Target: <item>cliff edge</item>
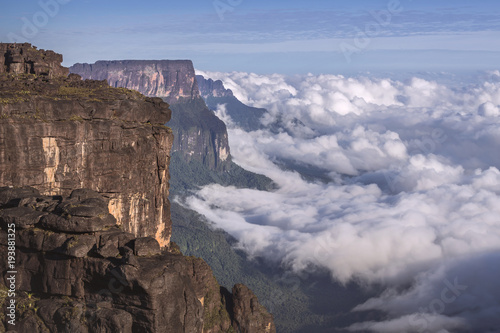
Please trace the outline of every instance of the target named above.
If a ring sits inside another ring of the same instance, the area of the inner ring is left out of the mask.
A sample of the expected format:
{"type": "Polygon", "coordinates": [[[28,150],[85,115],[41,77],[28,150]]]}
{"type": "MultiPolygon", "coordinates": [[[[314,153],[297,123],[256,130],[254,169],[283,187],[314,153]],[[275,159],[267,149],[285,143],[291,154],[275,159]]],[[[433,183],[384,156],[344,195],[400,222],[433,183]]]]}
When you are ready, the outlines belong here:
{"type": "Polygon", "coordinates": [[[45,53],[52,55],[47,65],[35,61],[31,67],[36,50],[27,44],[1,44],[0,50],[7,50],[4,56],[6,60],[5,72],[0,77],[0,171],[0,184],[4,186],[32,186],[49,195],[69,195],[70,191],[77,188],[89,188],[97,191],[109,199],[109,209],[126,231],[138,236],[154,236],[162,247],[169,245],[171,229],[168,195],[169,191],[169,173],[168,166],[173,139],[172,131],[164,125],[171,119],[170,107],[159,98],[148,98],[135,91],[111,88],[105,81],[82,81],[78,75],[64,76],[69,70],[54,65],[52,58],[62,61],[62,56],[55,57],[51,51],[40,51],[39,61],[43,61],[45,53]],[[16,61],[16,67],[9,63],[10,54],[20,54],[16,61]],[[34,67],[47,69],[38,75],[30,70],[34,67]]]}
{"type": "Polygon", "coordinates": [[[38,50],[29,44],[0,44],[0,53],[4,60],[0,75],[0,247],[1,258],[14,257],[13,266],[7,260],[1,261],[0,302],[3,309],[15,299],[15,325],[8,325],[10,312],[0,311],[0,328],[17,332],[131,332],[226,332],[267,333],[275,332],[272,316],[261,306],[254,294],[242,285],[234,286],[232,294],[218,285],[209,266],[201,259],[183,256],[170,240],[172,224],[170,219],[169,188],[169,172],[170,152],[173,142],[172,130],[164,124],[171,118],[170,106],[161,99],[148,97],[128,89],[110,87],[106,81],[91,80],[83,81],[79,75],[71,74],[59,64],[63,57],[51,51],[38,50]],[[13,274],[17,283],[11,283],[13,274]]]}

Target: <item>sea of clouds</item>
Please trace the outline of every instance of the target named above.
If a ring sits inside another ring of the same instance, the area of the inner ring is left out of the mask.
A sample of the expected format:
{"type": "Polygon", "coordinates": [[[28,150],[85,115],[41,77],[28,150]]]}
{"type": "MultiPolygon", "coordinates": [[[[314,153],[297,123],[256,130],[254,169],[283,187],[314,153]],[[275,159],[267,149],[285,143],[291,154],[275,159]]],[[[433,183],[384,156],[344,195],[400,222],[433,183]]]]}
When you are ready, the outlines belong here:
{"type": "Polygon", "coordinates": [[[300,76],[264,75],[237,72],[229,73],[199,72],[203,76],[221,80],[242,103],[269,110],[261,120],[267,127],[248,133],[234,125],[222,104],[216,112],[228,125],[231,150],[234,161],[249,170],[267,175],[278,185],[278,190],[268,192],[211,185],[202,188],[187,200],[187,205],[208,217],[216,225],[239,239],[238,246],[253,256],[260,256],[298,272],[328,269],[334,279],[342,283],[353,281],[366,285],[375,284],[384,286],[385,292],[355,307],[352,311],[381,310],[387,314],[386,321],[358,323],[349,327],[350,331],[399,332],[450,332],[458,330],[500,333],[500,71],[478,75],[474,82],[453,86],[416,76],[403,80],[367,77],[346,77],[339,75],[310,75],[300,76]],[[294,168],[320,170],[322,175],[315,180],[301,176],[294,168]],[[276,120],[283,130],[276,131],[276,120]]]}

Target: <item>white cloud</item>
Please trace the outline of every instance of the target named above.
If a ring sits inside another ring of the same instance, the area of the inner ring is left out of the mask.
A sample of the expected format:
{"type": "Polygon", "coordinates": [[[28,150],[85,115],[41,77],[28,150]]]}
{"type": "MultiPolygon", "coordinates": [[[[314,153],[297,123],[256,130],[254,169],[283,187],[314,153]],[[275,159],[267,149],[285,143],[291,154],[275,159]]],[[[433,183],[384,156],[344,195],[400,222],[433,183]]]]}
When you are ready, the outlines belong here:
{"type": "MultiPolygon", "coordinates": [[[[225,229],[239,240],[239,246],[255,256],[262,256],[298,271],[319,267],[329,270],[333,278],[343,283],[356,281],[386,285],[386,292],[358,306],[356,310],[381,310],[389,314],[386,321],[359,323],[350,327],[350,331],[367,330],[375,332],[421,332],[423,324],[431,332],[451,332],[458,328],[499,326],[500,297],[488,297],[500,290],[500,284],[490,276],[498,276],[493,259],[500,255],[500,162],[499,153],[500,121],[497,116],[500,102],[500,81],[493,71],[487,81],[458,88],[452,88],[418,77],[405,82],[388,79],[353,78],[331,75],[292,77],[277,75],[266,76],[244,73],[203,73],[215,79],[221,79],[246,103],[268,109],[267,122],[281,118],[285,124],[282,132],[263,129],[248,133],[229,124],[231,150],[235,161],[251,171],[266,174],[280,186],[274,193],[209,185],[187,200],[188,205],[209,217],[216,225],[225,229]],[[436,312],[429,305],[439,306],[444,282],[456,279],[469,286],[455,302],[445,303],[445,308],[436,312]],[[284,171],[279,165],[284,162],[301,171],[300,166],[318,171],[318,178],[329,176],[328,182],[307,181],[296,171],[284,171]],[[304,125],[297,125],[294,119],[300,120],[304,125]]],[[[231,123],[221,107],[218,114],[231,123]]]]}

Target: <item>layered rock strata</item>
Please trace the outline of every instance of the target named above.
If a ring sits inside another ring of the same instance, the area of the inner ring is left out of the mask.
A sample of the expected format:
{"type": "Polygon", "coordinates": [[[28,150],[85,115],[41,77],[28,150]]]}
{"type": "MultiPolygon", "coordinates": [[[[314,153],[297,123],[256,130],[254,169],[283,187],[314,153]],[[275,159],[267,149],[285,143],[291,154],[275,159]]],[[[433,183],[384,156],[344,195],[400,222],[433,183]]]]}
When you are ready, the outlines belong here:
{"type": "Polygon", "coordinates": [[[61,55],[49,50],[39,50],[27,43],[23,44],[16,44],[0,43],[0,73],[27,74],[43,75],[52,78],[62,76],[66,76],[70,73],[68,69],[60,65],[62,61],[62,55],[61,55]]]}
{"type": "MultiPolygon", "coordinates": [[[[81,81],[80,76],[54,77],[59,73],[65,73],[61,68],[42,76],[11,71],[0,76],[0,186],[32,186],[49,195],[68,195],[73,188],[91,188],[101,193],[109,199],[109,209],[126,231],[138,236],[154,236],[162,247],[168,245],[171,233],[171,226],[168,197],[169,191],[169,173],[168,166],[173,139],[172,131],[164,125],[172,118],[169,105],[158,98],[148,98],[134,91],[112,88],[104,81],[81,81]]],[[[19,53],[26,54],[32,52],[23,44],[16,44],[19,53]]],[[[12,64],[7,64],[5,68],[12,68],[12,64]]]]}
{"type": "Polygon", "coordinates": [[[113,87],[122,87],[138,91],[147,96],[160,97],[167,99],[168,102],[172,104],[183,98],[193,99],[199,97],[200,95],[193,65],[190,60],[122,60],[120,61],[98,61],[94,64],[78,63],[69,68],[71,72],[81,75],[84,79],[105,80],[113,87]]]}

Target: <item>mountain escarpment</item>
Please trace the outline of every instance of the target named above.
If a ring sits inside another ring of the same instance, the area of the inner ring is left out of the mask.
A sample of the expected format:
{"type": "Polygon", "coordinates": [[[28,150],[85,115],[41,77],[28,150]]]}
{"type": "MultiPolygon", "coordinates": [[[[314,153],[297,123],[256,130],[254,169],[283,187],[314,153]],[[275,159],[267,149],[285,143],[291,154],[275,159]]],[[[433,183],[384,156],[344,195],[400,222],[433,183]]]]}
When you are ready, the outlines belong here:
{"type": "Polygon", "coordinates": [[[136,90],[147,96],[162,98],[169,103],[173,113],[172,119],[169,124],[172,129],[176,139],[173,146],[172,152],[181,155],[183,160],[189,163],[195,161],[212,170],[228,170],[230,163],[230,153],[226,125],[207,108],[200,94],[192,62],[188,60],[123,60],[121,61],[99,61],[93,64],[76,64],[69,68],[72,73],[80,74],[84,79],[106,80],[112,87],[121,87],[136,90]]]}
{"type": "Polygon", "coordinates": [[[168,251],[162,250],[159,243],[152,237],[137,237],[118,226],[114,217],[108,211],[106,199],[96,192],[88,189],[73,190],[69,197],[43,195],[37,189],[29,187],[0,187],[0,254],[4,259],[9,257],[8,229],[15,228],[16,238],[15,273],[6,260],[0,261],[0,270],[3,274],[4,284],[0,283],[0,305],[5,310],[13,298],[17,305],[15,320],[4,312],[0,312],[0,329],[23,333],[62,332],[80,333],[101,332],[139,333],[144,332],[256,332],[275,332],[272,318],[258,302],[252,292],[242,285],[235,285],[232,294],[219,286],[207,264],[201,259],[184,256],[173,248],[168,251]],[[7,296],[9,289],[15,290],[16,296],[7,296]],[[13,276],[15,280],[15,288],[11,283],[13,276]]]}
{"type": "MultiPolygon", "coordinates": [[[[170,241],[171,229],[169,196],[170,150],[173,144],[172,130],[166,126],[171,114],[168,104],[158,98],[151,98],[127,89],[110,87],[106,81],[83,80],[55,62],[63,57],[50,51],[38,50],[29,44],[0,44],[4,59],[0,80],[0,252],[3,259],[10,255],[9,233],[15,232],[15,277],[16,325],[8,325],[5,311],[0,312],[0,329],[22,332],[234,332],[275,332],[272,317],[243,286],[235,286],[232,294],[219,286],[207,264],[200,259],[183,256],[170,241]]],[[[10,300],[8,294],[12,269],[4,259],[1,263],[0,300],[3,310],[10,300]]]]}

